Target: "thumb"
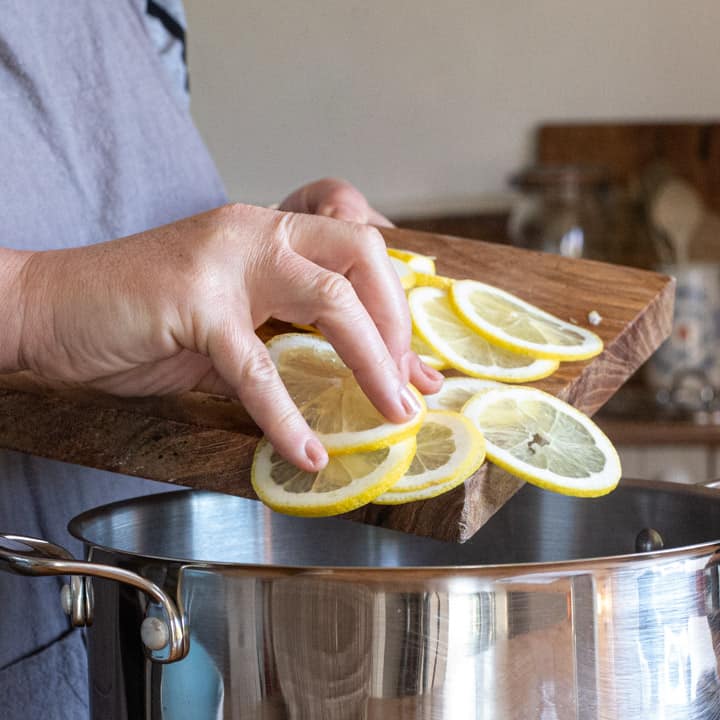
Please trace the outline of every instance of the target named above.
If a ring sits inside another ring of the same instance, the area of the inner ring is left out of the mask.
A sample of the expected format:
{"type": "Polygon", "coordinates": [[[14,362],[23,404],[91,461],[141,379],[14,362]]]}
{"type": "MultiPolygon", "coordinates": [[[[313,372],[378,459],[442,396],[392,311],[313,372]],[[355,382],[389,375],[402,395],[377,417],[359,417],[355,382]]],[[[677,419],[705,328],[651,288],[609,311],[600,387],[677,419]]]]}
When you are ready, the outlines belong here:
{"type": "Polygon", "coordinates": [[[369,219],[369,208],[366,202],[362,202],[351,203],[328,200],[320,203],[318,206],[317,214],[339,220],[361,224],[367,224],[369,219]]]}
{"type": "Polygon", "coordinates": [[[334,178],[326,178],[304,186],[285,199],[280,205],[280,209],[286,211],[314,214],[354,223],[367,224],[371,219],[371,210],[366,198],[360,191],[347,181],[334,178]]]}

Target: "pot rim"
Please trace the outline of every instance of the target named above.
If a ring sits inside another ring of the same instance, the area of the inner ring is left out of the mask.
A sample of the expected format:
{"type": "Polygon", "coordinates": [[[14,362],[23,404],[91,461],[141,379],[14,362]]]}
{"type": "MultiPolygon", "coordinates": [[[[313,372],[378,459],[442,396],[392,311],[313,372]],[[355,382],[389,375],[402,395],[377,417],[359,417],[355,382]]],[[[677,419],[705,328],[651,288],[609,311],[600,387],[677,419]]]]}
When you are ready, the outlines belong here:
{"type": "MultiPolygon", "coordinates": [[[[153,503],[169,496],[176,495],[177,490],[138,498],[131,498],[118,501],[87,510],[73,517],[68,524],[68,531],[87,547],[122,556],[203,569],[222,568],[261,573],[275,572],[290,574],[339,575],[347,573],[367,575],[372,574],[452,575],[456,576],[464,574],[501,576],[510,575],[548,573],[572,575],[632,564],[646,564],[658,561],[670,561],[680,557],[687,559],[720,552],[720,530],[716,539],[694,544],[651,551],[543,562],[543,561],[497,564],[419,565],[378,566],[348,565],[325,566],[317,565],[264,564],[223,561],[206,561],[135,552],[93,542],[84,537],[79,527],[82,523],[92,521],[97,515],[142,501],[153,503]]],[[[622,479],[620,485],[651,490],[655,489],[682,495],[695,495],[718,498],[718,490],[699,485],[661,481],[630,479],[622,479]]],[[[197,492],[188,487],[187,492],[197,492]]]]}

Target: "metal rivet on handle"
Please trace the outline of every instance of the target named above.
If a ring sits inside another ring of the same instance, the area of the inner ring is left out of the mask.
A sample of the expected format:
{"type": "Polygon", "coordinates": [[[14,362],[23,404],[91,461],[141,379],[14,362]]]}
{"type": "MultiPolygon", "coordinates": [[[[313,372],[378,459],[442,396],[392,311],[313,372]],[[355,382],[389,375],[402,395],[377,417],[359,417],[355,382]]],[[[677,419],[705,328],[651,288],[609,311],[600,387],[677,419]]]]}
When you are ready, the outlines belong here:
{"type": "Polygon", "coordinates": [[[166,623],[160,619],[155,617],[146,617],[141,624],[141,637],[142,641],[147,648],[154,651],[162,650],[168,644],[170,637],[170,632],[166,623]]]}

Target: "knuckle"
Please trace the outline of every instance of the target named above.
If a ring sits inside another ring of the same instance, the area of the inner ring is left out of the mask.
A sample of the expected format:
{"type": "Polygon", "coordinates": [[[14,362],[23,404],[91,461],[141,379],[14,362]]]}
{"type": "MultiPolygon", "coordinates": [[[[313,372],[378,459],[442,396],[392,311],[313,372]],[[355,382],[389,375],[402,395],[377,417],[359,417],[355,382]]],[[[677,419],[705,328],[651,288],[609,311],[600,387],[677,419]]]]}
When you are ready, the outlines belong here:
{"type": "Polygon", "coordinates": [[[337,273],[329,272],[325,272],[320,274],[316,282],[316,291],[323,305],[332,306],[347,306],[352,304],[355,298],[355,294],[351,284],[344,276],[337,273]]]}
{"type": "Polygon", "coordinates": [[[242,364],[240,381],[245,388],[252,388],[254,392],[262,388],[266,390],[269,387],[273,387],[277,382],[279,378],[274,364],[269,354],[263,349],[253,349],[245,352],[242,364]]]}
{"type": "Polygon", "coordinates": [[[265,429],[270,435],[276,436],[281,436],[285,440],[292,432],[301,432],[304,428],[305,423],[299,411],[293,404],[287,407],[274,409],[274,416],[265,429]]]}
{"type": "Polygon", "coordinates": [[[357,228],[356,232],[358,233],[361,246],[367,253],[373,255],[386,252],[386,245],[383,237],[379,230],[371,226],[364,225],[357,228]]]}
{"type": "Polygon", "coordinates": [[[212,233],[209,238],[213,249],[218,249],[236,243],[243,235],[243,230],[253,218],[258,209],[241,203],[233,202],[220,207],[212,211],[212,233]]]}
{"type": "Polygon", "coordinates": [[[231,202],[221,207],[216,211],[221,214],[219,216],[229,223],[241,223],[245,221],[249,214],[256,210],[256,208],[240,202],[231,202]]]}

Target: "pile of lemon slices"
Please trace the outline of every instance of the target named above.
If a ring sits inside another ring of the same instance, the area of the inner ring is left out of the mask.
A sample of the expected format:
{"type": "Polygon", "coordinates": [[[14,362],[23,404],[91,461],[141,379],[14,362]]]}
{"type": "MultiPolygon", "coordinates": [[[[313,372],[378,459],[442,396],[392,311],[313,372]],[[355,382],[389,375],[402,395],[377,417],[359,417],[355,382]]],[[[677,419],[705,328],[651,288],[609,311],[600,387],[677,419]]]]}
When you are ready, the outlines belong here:
{"type": "Polygon", "coordinates": [[[471,280],[457,280],[437,275],[433,258],[408,251],[391,249],[387,251],[408,297],[413,324],[412,347],[431,368],[454,371],[437,394],[423,398],[414,388],[422,409],[412,420],[402,424],[390,423],[374,408],[329,342],[316,333],[288,333],[269,340],[267,348],[290,395],[327,450],[330,463],[320,472],[308,474],[282,459],[265,439],[258,444],[250,476],[258,497],[274,510],[294,515],[323,516],[344,513],[370,503],[393,505],[432,498],[463,484],[487,458],[515,476],[547,489],[579,496],[598,496],[613,490],[621,476],[620,461],[610,441],[588,417],[556,397],[522,384],[549,376],[564,361],[588,359],[602,352],[602,341],[595,333],[560,319],[496,287],[471,280]]]}

